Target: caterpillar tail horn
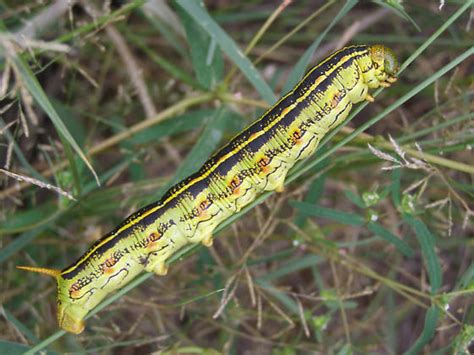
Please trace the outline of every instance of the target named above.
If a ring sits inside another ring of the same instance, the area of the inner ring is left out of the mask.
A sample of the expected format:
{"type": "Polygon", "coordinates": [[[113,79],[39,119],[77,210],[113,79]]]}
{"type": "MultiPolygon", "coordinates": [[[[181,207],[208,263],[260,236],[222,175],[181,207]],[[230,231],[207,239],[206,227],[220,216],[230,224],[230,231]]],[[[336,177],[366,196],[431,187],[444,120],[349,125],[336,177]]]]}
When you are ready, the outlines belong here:
{"type": "Polygon", "coordinates": [[[60,328],[61,327],[65,330],[74,334],[79,334],[84,330],[85,324],[83,319],[89,310],[81,305],[74,305],[69,297],[69,288],[65,286],[65,281],[61,276],[61,270],[37,267],[23,266],[16,266],[17,269],[43,274],[54,277],[58,285],[58,304],[57,317],[60,328]]]}
{"type": "Polygon", "coordinates": [[[52,269],[36,267],[24,266],[16,266],[17,269],[23,270],[31,272],[39,273],[51,276],[55,278],[56,278],[60,275],[61,271],[56,269],[52,269]]]}

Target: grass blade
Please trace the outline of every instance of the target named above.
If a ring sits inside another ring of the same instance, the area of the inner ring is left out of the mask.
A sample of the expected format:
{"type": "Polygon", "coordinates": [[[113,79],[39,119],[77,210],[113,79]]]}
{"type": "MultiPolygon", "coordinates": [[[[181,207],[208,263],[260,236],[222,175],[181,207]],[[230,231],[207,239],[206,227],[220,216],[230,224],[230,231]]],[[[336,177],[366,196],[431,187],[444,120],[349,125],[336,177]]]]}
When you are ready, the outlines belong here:
{"type": "Polygon", "coordinates": [[[360,208],[364,209],[365,208],[367,207],[364,202],[362,198],[356,193],[355,193],[349,189],[345,189],[344,192],[345,196],[354,204],[360,208]]]}
{"type": "Polygon", "coordinates": [[[407,257],[413,257],[415,253],[413,249],[402,239],[398,237],[380,225],[374,222],[370,222],[367,226],[369,230],[383,239],[388,242],[394,245],[400,253],[407,257]]]}
{"type": "Polygon", "coordinates": [[[256,280],[258,282],[266,282],[273,281],[282,277],[286,275],[294,273],[300,270],[308,268],[320,263],[325,259],[319,255],[309,254],[309,255],[299,258],[293,260],[283,265],[279,268],[273,271],[268,273],[261,277],[256,280]]]}
{"type": "Polygon", "coordinates": [[[189,14],[204,30],[208,32],[211,37],[216,40],[220,47],[239,68],[259,93],[264,100],[271,104],[277,101],[273,92],[250,61],[244,54],[233,40],[210,16],[206,10],[199,5],[197,1],[178,0],[177,4],[189,14]]]}
{"type": "MultiPolygon", "coordinates": [[[[205,88],[210,90],[222,79],[223,71],[223,61],[220,49],[215,43],[214,38],[208,33],[196,22],[194,18],[180,7],[177,7],[177,12],[185,29],[193,66],[198,82],[205,88]]],[[[204,5],[200,2],[195,2],[196,6],[200,7],[203,12],[205,12],[204,5]]]]}
{"type": "Polygon", "coordinates": [[[171,120],[166,120],[148,128],[134,135],[126,140],[135,145],[143,145],[150,144],[150,142],[159,142],[162,138],[187,132],[191,130],[201,128],[204,124],[206,119],[214,114],[215,110],[208,109],[189,111],[180,115],[176,116],[171,120]]]}
{"type": "Polygon", "coordinates": [[[474,290],[474,263],[472,263],[468,269],[462,275],[454,288],[456,290],[464,290],[469,288],[470,289],[474,290]]]}
{"type": "MultiPolygon", "coordinates": [[[[28,65],[20,56],[14,56],[13,60],[17,68],[23,82],[30,93],[38,104],[46,113],[53,123],[59,135],[63,137],[83,161],[92,173],[98,185],[100,184],[97,174],[81,149],[54,108],[51,102],[42,88],[40,84],[28,65]]],[[[71,165],[75,163],[70,161],[71,165]]]]}
{"type": "Polygon", "coordinates": [[[354,213],[349,213],[323,207],[303,202],[296,201],[292,200],[294,201],[290,201],[290,205],[299,210],[301,213],[313,216],[326,218],[331,219],[343,224],[356,226],[360,226],[364,225],[365,221],[363,217],[354,213]]]}
{"type": "Polygon", "coordinates": [[[41,226],[35,229],[24,233],[20,236],[16,238],[6,246],[0,249],[0,265],[4,262],[10,257],[29,244],[29,243],[46,229],[46,226],[41,226]]]}
{"type": "Polygon", "coordinates": [[[403,220],[409,224],[414,231],[417,239],[419,241],[428,272],[431,287],[431,291],[434,295],[442,284],[442,275],[441,268],[435,249],[435,238],[422,221],[410,215],[404,215],[403,220]]]}
{"type": "Polygon", "coordinates": [[[428,344],[433,337],[435,333],[436,329],[436,325],[440,314],[440,310],[435,306],[431,306],[426,313],[424,325],[422,332],[416,341],[410,349],[405,352],[405,355],[414,355],[420,353],[425,345],[428,344]]]}
{"type": "MultiPolygon", "coordinates": [[[[3,315],[7,321],[13,325],[21,334],[31,342],[36,342],[40,340],[22,323],[7,309],[3,308],[2,311],[3,315]]],[[[0,353],[4,353],[0,348],[0,353]]]]}
{"type": "Polygon", "coordinates": [[[0,116],[0,129],[5,137],[9,145],[11,144],[13,148],[13,151],[17,157],[19,161],[28,174],[36,179],[46,183],[46,179],[38,173],[34,167],[29,163],[18,144],[15,140],[13,136],[8,129],[3,130],[6,126],[4,121],[0,116]]]}
{"type": "Polygon", "coordinates": [[[338,23],[341,18],[342,18],[357,4],[358,0],[347,0],[345,4],[336,16],[326,28],[316,39],[297,62],[288,78],[288,79],[281,93],[286,93],[290,91],[298,82],[302,78],[315,51],[332,27],[338,23]]]}
{"type": "MultiPolygon", "coordinates": [[[[326,176],[322,175],[312,183],[303,201],[314,205],[318,201],[322,194],[324,187],[326,176]]],[[[302,228],[308,216],[303,213],[298,211],[294,219],[294,223],[300,228],[302,228]]]]}
{"type": "Polygon", "coordinates": [[[225,129],[231,120],[227,120],[227,116],[224,109],[218,109],[208,120],[203,131],[198,140],[181,165],[175,174],[174,178],[168,184],[174,184],[199,169],[205,161],[216,149],[220,144],[225,129]]]}
{"type": "Polygon", "coordinates": [[[196,89],[203,89],[203,87],[191,76],[179,66],[159,55],[145,43],[141,37],[131,32],[128,28],[124,26],[121,30],[125,35],[130,42],[131,42],[142,51],[155,63],[162,69],[177,80],[185,83],[196,89]]]}
{"type": "Polygon", "coordinates": [[[406,11],[403,5],[400,0],[400,2],[395,1],[391,1],[373,0],[373,2],[379,5],[387,8],[393,11],[399,16],[410,22],[419,32],[422,32],[420,28],[414,20],[406,11]]]}
{"type": "Polygon", "coordinates": [[[298,306],[296,302],[284,292],[280,290],[276,287],[271,284],[271,283],[264,281],[260,281],[256,280],[255,283],[261,287],[263,288],[283,305],[284,305],[286,309],[295,314],[298,314],[299,312],[298,306]]]}
{"type": "Polygon", "coordinates": [[[404,61],[400,67],[400,73],[401,73],[433,43],[447,28],[467,10],[474,4],[474,0],[469,0],[462,6],[442,24],[439,29],[432,34],[417,50],[412,53],[409,58],[404,61]]]}
{"type": "MultiPolygon", "coordinates": [[[[1,340],[0,341],[0,353],[3,354],[20,354],[25,353],[25,352],[28,348],[29,347],[24,344],[1,340]]],[[[49,351],[47,354],[51,354],[49,351]]]]}
{"type": "Polygon", "coordinates": [[[401,169],[394,169],[391,174],[391,178],[390,191],[392,201],[395,207],[399,208],[399,207],[401,203],[401,169]]]}

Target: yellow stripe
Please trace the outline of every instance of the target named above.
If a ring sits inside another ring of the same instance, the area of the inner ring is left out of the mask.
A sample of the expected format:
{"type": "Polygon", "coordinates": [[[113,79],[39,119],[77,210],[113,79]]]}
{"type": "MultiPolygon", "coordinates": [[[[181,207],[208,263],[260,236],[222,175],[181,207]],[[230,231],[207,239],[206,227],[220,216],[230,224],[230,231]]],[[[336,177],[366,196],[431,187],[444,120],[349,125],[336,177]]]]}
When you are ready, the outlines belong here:
{"type": "MultiPolygon", "coordinates": [[[[86,260],[99,248],[114,238],[123,231],[133,226],[149,215],[161,208],[191,186],[200,181],[206,178],[224,162],[237,153],[254,140],[265,133],[278,123],[301,102],[307,98],[321,82],[342,64],[354,57],[362,54],[368,50],[364,49],[357,52],[352,53],[345,56],[335,65],[323,75],[317,78],[313,85],[300,97],[294,103],[283,110],[281,115],[262,130],[256,133],[244,143],[222,157],[205,173],[194,179],[177,191],[167,199],[157,206],[148,210],[127,224],[123,226],[113,234],[105,239],[81,258],[78,262],[62,272],[63,275],[72,271],[86,260]]],[[[311,70],[304,77],[295,87],[304,81],[310,74],[342,51],[352,47],[346,47],[336,52],[311,70]]],[[[252,123],[253,124],[260,121],[275,107],[287,97],[294,92],[294,89],[272,106],[257,120],[252,123]]]]}

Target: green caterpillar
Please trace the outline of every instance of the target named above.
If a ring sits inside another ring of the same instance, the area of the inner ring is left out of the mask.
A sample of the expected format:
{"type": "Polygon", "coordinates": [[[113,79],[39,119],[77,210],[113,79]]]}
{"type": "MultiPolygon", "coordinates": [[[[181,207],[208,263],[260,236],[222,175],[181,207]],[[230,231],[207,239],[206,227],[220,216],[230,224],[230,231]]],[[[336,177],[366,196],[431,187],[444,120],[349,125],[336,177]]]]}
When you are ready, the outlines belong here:
{"type": "Polygon", "coordinates": [[[253,201],[261,192],[271,190],[281,191],[288,171],[296,162],[310,155],[327,132],[345,120],[353,105],[364,100],[374,101],[368,90],[382,86],[387,87],[396,81],[398,66],[397,58],[390,49],[381,45],[359,45],[344,48],[334,53],[310,71],[295,88],[281,99],[259,119],[233,139],[205,163],[200,170],[174,186],[158,201],[139,210],[94,244],[89,249],[79,260],[63,270],[20,266],[25,270],[47,274],[55,277],[57,281],[58,324],[67,331],[78,334],[84,330],[84,316],[110,293],[126,284],[143,271],[164,275],[167,271],[166,260],[179,249],[189,243],[202,243],[207,246],[212,246],[212,234],[217,225],[253,201]]]}

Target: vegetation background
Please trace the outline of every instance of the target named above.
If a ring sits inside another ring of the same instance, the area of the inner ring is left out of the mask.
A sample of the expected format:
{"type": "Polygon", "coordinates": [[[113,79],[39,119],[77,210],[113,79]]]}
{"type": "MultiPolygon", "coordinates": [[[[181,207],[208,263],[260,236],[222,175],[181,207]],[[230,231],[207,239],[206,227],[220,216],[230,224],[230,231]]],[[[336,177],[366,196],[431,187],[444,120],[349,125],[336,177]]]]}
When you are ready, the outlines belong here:
{"type": "Polygon", "coordinates": [[[1,282],[0,353],[38,352],[99,353],[256,353],[289,354],[311,352],[343,354],[358,353],[474,353],[473,178],[473,1],[328,1],[206,1],[205,6],[196,1],[1,1],[0,6],[1,103],[0,108],[0,264],[1,282]],[[112,303],[88,320],[85,332],[76,337],[58,330],[55,317],[55,286],[50,278],[17,270],[17,264],[61,268],[71,264],[90,245],[135,210],[159,198],[168,186],[196,170],[215,150],[250,123],[299,80],[305,71],[335,49],[348,44],[387,44],[399,57],[403,66],[398,83],[380,93],[373,104],[360,104],[354,112],[355,119],[326,139],[315,155],[292,170],[284,194],[267,194],[222,226],[212,248],[189,248],[176,255],[167,277],[142,276],[108,300],[112,303]]]}

